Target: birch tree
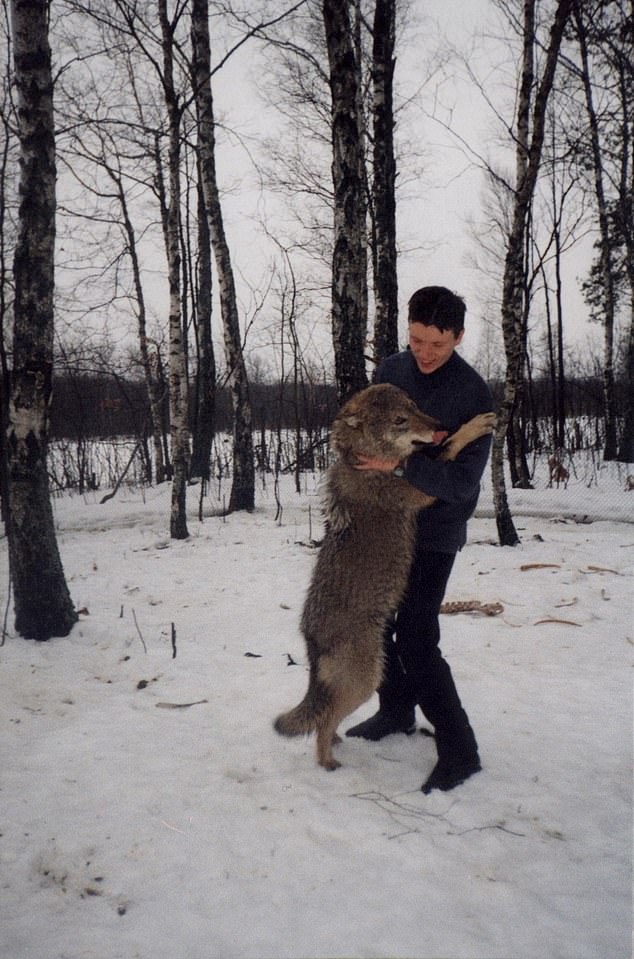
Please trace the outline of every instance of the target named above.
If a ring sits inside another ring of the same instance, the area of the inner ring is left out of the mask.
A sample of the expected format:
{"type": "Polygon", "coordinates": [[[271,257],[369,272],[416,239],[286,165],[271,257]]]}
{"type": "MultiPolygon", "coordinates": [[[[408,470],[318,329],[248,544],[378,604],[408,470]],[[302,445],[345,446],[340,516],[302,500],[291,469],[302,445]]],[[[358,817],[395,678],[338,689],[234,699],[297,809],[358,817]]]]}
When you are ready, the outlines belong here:
{"type": "Polygon", "coordinates": [[[7,346],[10,322],[10,304],[12,300],[12,256],[15,228],[12,207],[17,166],[14,111],[11,93],[12,81],[10,61],[10,44],[9,15],[7,0],[3,0],[0,10],[0,42],[5,53],[4,63],[0,77],[0,519],[8,526],[8,479],[6,445],[8,426],[8,411],[10,382],[7,346]]]}
{"type": "Polygon", "coordinates": [[[169,196],[166,223],[166,244],[168,264],[169,298],[169,371],[171,456],[173,469],[170,523],[171,538],[183,539],[188,537],[186,517],[186,494],[189,465],[189,436],[185,337],[181,306],[180,204],[181,200],[180,171],[180,153],[182,108],[174,81],[174,33],[182,11],[178,9],[170,20],[167,9],[167,0],[158,0],[158,5],[162,44],[163,63],[162,80],[168,119],[169,141],[168,154],[169,196]]]}
{"type": "Polygon", "coordinates": [[[506,367],[503,398],[499,408],[492,454],[492,479],[497,528],[501,545],[516,545],[519,541],[509,507],[504,476],[504,449],[508,432],[513,428],[513,417],[518,414],[516,403],[522,376],[522,364],[526,330],[525,325],[527,314],[525,299],[525,253],[527,233],[541,159],[548,101],[552,88],[564,30],[571,14],[573,0],[558,0],[551,25],[541,78],[535,77],[537,0],[523,0],[522,37],[523,49],[515,128],[516,148],[515,182],[510,232],[505,256],[501,311],[506,367]]]}
{"type": "Polygon", "coordinates": [[[363,120],[360,63],[353,39],[353,28],[350,16],[351,0],[323,0],[323,16],[328,52],[331,97],[332,171],[334,194],[334,239],[332,265],[332,331],[335,360],[335,375],[339,401],[343,403],[351,395],[367,385],[364,352],[367,327],[367,247],[363,120]]]}
{"type": "Polygon", "coordinates": [[[198,161],[197,208],[197,229],[198,237],[195,304],[195,323],[197,354],[197,364],[195,384],[196,397],[193,406],[193,439],[190,475],[201,477],[204,487],[210,478],[211,453],[215,431],[216,387],[216,366],[212,335],[212,268],[210,238],[200,168],[200,160],[198,161]]]}
{"type": "Polygon", "coordinates": [[[10,569],[13,584],[16,631],[26,638],[41,640],[68,634],[78,618],[66,582],[57,543],[49,492],[47,466],[48,420],[52,383],[54,316],[53,312],[56,191],[56,170],[51,53],[48,37],[48,3],[44,0],[14,0],[10,3],[15,87],[18,99],[18,133],[20,148],[19,223],[14,262],[15,293],[12,385],[10,395],[8,432],[9,516],[8,530],[10,569]]]}
{"type": "Polygon", "coordinates": [[[375,308],[374,331],[374,358],[377,362],[398,351],[398,298],[396,232],[396,165],[394,149],[394,117],[393,96],[396,0],[376,0],[373,25],[372,75],[373,157],[373,220],[374,224],[373,261],[375,308]]]}
{"type": "Polygon", "coordinates": [[[215,124],[211,83],[209,23],[208,0],[192,0],[191,26],[192,42],[192,74],[197,115],[199,167],[210,238],[216,262],[227,367],[233,407],[233,475],[229,506],[230,511],[254,509],[255,491],[255,476],[252,429],[252,417],[247,374],[242,347],[235,284],[229,248],[225,232],[216,173],[215,154],[215,124]]]}

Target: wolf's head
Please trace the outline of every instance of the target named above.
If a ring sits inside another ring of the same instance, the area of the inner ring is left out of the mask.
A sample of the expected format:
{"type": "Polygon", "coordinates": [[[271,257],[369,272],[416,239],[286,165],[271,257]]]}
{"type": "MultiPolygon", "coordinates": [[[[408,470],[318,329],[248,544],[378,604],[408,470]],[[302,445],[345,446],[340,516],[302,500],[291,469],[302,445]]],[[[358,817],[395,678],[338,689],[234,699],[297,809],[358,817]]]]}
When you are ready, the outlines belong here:
{"type": "Polygon", "coordinates": [[[369,387],[352,397],[340,410],[334,422],[331,434],[331,446],[345,458],[361,455],[390,459],[404,459],[422,445],[438,442],[446,436],[437,420],[420,412],[414,402],[400,389],[390,384],[382,384],[369,387]]]}

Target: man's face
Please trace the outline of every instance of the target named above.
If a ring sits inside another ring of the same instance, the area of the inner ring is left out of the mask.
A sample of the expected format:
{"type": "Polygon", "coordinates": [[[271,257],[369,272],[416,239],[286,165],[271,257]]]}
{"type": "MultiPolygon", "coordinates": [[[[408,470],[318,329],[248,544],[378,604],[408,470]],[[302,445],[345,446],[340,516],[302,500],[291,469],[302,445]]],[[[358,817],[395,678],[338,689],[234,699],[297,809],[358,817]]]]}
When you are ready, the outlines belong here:
{"type": "Polygon", "coordinates": [[[426,326],[418,322],[411,322],[409,326],[409,345],[420,371],[424,374],[433,373],[447,362],[462,339],[464,333],[464,329],[456,336],[451,329],[442,331],[435,326],[426,326]]]}

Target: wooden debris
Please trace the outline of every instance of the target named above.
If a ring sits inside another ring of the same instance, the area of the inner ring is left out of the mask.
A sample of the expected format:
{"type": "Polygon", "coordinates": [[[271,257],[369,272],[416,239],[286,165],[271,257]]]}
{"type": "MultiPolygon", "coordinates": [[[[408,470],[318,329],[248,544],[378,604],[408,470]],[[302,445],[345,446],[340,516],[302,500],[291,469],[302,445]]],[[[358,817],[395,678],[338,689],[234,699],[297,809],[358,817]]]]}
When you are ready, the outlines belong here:
{"type": "Polygon", "coordinates": [[[455,614],[463,612],[475,612],[490,616],[496,616],[501,614],[504,610],[504,606],[499,602],[483,603],[477,600],[462,601],[448,602],[441,605],[440,612],[446,614],[455,614]]]}

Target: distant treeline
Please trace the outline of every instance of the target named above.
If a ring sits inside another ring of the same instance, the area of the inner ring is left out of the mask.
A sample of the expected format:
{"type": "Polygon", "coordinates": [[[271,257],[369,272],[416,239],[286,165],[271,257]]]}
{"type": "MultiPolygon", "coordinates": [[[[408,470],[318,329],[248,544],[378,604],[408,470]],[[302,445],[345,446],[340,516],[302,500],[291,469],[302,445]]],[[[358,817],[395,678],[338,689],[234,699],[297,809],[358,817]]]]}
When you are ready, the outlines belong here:
{"type": "MultiPolygon", "coordinates": [[[[54,490],[93,490],[118,486],[122,481],[134,485],[149,485],[172,477],[171,449],[167,397],[163,398],[163,422],[159,439],[165,470],[158,475],[155,436],[151,434],[145,382],[109,375],[60,375],[56,377],[51,420],[51,452],[48,465],[51,484],[54,490]]],[[[335,385],[305,381],[293,383],[252,383],[250,389],[253,416],[253,446],[255,465],[261,475],[293,474],[299,491],[304,473],[323,472],[329,464],[328,431],[337,410],[335,385]]],[[[539,379],[528,383],[519,417],[524,454],[534,456],[562,450],[571,455],[584,450],[602,457],[605,450],[605,429],[603,387],[600,377],[579,377],[568,380],[565,387],[566,412],[563,422],[552,412],[558,402],[551,381],[539,379]]],[[[233,471],[232,444],[226,440],[232,429],[231,397],[228,388],[217,388],[215,424],[208,474],[211,481],[219,483],[233,471]]],[[[625,384],[619,384],[617,426],[619,434],[624,425],[625,384]]],[[[496,403],[502,399],[502,383],[490,383],[496,403]]],[[[196,403],[192,402],[192,433],[195,438],[196,403]]],[[[192,466],[190,479],[201,476],[192,466]]]]}
{"type": "MultiPolygon", "coordinates": [[[[142,436],[147,433],[149,424],[147,392],[144,382],[103,375],[60,375],[55,378],[50,434],[52,439],[104,439],[114,437],[142,436]]],[[[298,428],[314,434],[329,426],[337,410],[336,390],[334,385],[301,382],[297,385],[291,383],[251,384],[250,391],[253,413],[253,426],[255,431],[298,428]]],[[[568,380],[565,387],[565,414],[567,419],[600,419],[603,414],[603,387],[600,377],[581,377],[568,380]]],[[[531,382],[523,412],[526,421],[547,419],[552,416],[553,403],[552,386],[546,378],[531,382]]],[[[225,387],[217,389],[215,424],[216,432],[230,431],[232,418],[230,391],[225,387]]],[[[624,409],[626,385],[617,383],[617,405],[620,412],[624,409]]],[[[502,383],[493,381],[490,386],[497,402],[502,397],[502,383]]],[[[164,411],[166,431],[168,427],[168,404],[165,396],[164,411]]]]}
{"type": "MultiPolygon", "coordinates": [[[[55,379],[50,426],[51,439],[105,439],[115,437],[141,436],[148,430],[149,424],[147,389],[144,382],[103,375],[72,375],[58,374],[55,379]]],[[[249,386],[253,415],[253,427],[255,431],[298,428],[316,433],[331,423],[337,408],[336,390],[334,385],[305,383],[268,384],[256,383],[249,386]]],[[[232,423],[231,397],[229,388],[221,387],[216,391],[215,430],[220,433],[230,431],[232,423]]],[[[165,394],[163,405],[165,428],[168,429],[168,398],[165,394]]]]}

